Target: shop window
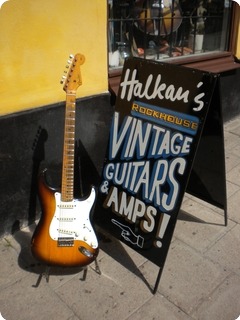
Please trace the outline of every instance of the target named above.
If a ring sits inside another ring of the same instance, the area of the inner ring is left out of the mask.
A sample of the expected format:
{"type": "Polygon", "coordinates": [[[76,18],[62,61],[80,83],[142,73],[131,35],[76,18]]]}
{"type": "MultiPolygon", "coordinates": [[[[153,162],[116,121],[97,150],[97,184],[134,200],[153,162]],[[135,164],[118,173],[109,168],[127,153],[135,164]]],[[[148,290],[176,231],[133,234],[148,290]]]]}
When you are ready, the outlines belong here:
{"type": "Polygon", "coordinates": [[[109,62],[109,70],[115,70],[121,68],[126,57],[131,56],[139,57],[144,59],[161,60],[172,58],[181,57],[197,56],[212,52],[221,52],[227,50],[229,37],[231,10],[230,5],[233,1],[219,0],[154,0],[108,0],[108,40],[109,62]]]}

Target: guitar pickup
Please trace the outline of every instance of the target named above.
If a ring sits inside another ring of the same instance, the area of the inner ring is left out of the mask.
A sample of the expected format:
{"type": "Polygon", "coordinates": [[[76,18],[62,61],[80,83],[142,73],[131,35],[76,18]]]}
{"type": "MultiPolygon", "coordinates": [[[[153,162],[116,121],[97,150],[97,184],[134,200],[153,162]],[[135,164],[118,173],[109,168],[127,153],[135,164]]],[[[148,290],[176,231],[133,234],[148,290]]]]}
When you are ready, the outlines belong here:
{"type": "Polygon", "coordinates": [[[72,237],[59,237],[57,243],[58,243],[58,247],[73,247],[74,245],[74,238],[72,237]]]}

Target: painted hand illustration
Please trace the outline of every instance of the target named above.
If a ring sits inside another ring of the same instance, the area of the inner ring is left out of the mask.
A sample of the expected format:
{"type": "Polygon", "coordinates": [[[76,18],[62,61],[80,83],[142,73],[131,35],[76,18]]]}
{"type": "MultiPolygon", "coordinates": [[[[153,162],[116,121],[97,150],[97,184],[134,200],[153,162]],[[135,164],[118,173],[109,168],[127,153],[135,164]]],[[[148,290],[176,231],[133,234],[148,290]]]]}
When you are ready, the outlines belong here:
{"type": "Polygon", "coordinates": [[[130,227],[123,224],[114,219],[111,219],[112,223],[113,223],[117,226],[122,230],[121,235],[124,239],[124,240],[129,242],[142,248],[144,243],[144,238],[139,235],[137,235],[132,231],[130,227]]]}

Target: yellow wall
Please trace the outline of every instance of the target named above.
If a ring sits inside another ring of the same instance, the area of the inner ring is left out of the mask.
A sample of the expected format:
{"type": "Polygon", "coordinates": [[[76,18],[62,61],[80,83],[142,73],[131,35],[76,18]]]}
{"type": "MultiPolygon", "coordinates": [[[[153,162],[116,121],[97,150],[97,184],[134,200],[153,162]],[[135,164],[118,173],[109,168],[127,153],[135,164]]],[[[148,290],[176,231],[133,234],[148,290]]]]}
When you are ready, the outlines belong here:
{"type": "Polygon", "coordinates": [[[77,91],[77,97],[89,96],[107,91],[107,39],[106,35],[107,1],[101,0],[9,0],[3,4],[0,11],[0,115],[37,107],[65,100],[65,94],[59,82],[63,73],[69,53],[83,53],[86,59],[81,69],[83,84],[77,91]]]}

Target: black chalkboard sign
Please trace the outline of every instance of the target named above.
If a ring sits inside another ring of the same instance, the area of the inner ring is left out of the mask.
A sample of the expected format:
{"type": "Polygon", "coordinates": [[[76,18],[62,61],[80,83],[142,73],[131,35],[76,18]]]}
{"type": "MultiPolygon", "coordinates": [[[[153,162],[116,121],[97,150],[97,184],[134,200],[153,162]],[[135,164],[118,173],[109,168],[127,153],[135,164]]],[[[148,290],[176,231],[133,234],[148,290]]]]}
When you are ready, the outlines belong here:
{"type": "Polygon", "coordinates": [[[213,74],[174,65],[135,58],[131,58],[125,61],[118,96],[110,130],[109,141],[99,189],[95,219],[96,223],[105,229],[118,239],[130,246],[158,266],[163,268],[187,184],[215,85],[218,77],[213,74]]]}

